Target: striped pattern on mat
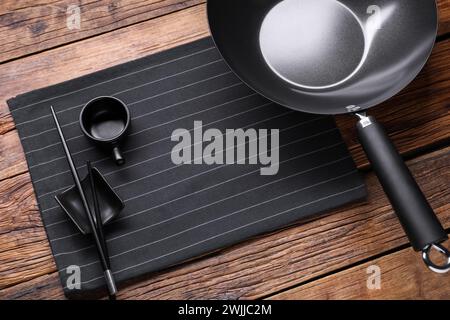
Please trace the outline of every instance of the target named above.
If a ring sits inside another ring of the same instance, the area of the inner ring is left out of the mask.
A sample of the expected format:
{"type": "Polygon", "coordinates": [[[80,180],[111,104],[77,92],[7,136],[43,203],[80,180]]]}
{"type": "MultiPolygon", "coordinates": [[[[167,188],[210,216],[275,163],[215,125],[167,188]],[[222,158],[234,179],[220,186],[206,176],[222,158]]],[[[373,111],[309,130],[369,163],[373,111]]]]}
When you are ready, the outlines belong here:
{"type": "Polygon", "coordinates": [[[106,228],[108,245],[114,274],[119,283],[170,266],[262,233],[268,232],[313,215],[362,198],[367,194],[364,184],[332,118],[295,112],[276,105],[252,91],[232,73],[214,46],[210,37],[177,48],[54,86],[24,94],[8,101],[23,145],[42,217],[66,295],[72,295],[105,288],[102,272],[91,237],[82,235],[59,208],[53,196],[73,185],[71,175],[50,112],[50,105],[54,106],[81,176],[86,175],[85,160],[91,159],[125,203],[125,211],[106,228]],[[273,150],[279,152],[279,174],[264,176],[260,174],[261,165],[250,164],[176,165],[171,161],[171,152],[176,143],[171,140],[172,131],[181,128],[193,131],[194,121],[202,121],[204,130],[214,128],[221,130],[241,128],[279,129],[279,146],[273,150]],[[78,122],[79,113],[83,105],[91,99],[103,95],[113,95],[124,101],[131,109],[132,127],[129,137],[123,146],[126,163],[123,167],[116,166],[107,154],[96,148],[82,135],[78,122]],[[81,269],[81,289],[68,289],[66,283],[68,277],[67,266],[78,265],[81,269]]]}

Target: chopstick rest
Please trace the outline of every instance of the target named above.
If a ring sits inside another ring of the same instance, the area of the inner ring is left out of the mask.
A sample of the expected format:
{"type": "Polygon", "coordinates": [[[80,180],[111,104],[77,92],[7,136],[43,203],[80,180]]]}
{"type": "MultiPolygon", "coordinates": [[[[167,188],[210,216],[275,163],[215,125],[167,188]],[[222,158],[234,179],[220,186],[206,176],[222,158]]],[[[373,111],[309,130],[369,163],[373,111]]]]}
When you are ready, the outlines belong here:
{"type": "MultiPolygon", "coordinates": [[[[124,203],[109,184],[106,179],[99,170],[94,167],[92,169],[92,175],[98,200],[101,205],[100,215],[101,219],[95,218],[95,223],[101,221],[104,226],[114,220],[121,213],[125,206],[124,203]]],[[[76,186],[73,186],[56,195],[55,199],[64,212],[73,222],[83,235],[91,234],[92,232],[88,219],[83,208],[80,196],[76,186]]],[[[91,211],[94,212],[94,202],[92,198],[92,192],[88,174],[81,182],[82,187],[85,192],[91,211]]]]}

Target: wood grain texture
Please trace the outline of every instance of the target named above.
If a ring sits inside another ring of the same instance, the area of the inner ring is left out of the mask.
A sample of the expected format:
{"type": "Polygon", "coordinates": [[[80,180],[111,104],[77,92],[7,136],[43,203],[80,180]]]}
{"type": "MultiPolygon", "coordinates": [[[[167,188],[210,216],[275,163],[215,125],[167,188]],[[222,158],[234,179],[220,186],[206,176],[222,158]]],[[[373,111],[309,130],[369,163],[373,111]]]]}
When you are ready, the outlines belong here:
{"type": "Polygon", "coordinates": [[[275,300],[309,300],[316,299],[327,300],[358,299],[373,300],[402,299],[406,298],[411,299],[444,300],[450,299],[450,273],[444,274],[438,274],[424,270],[422,262],[416,253],[409,249],[406,249],[374,260],[295,288],[269,298],[275,300]],[[367,283],[369,275],[373,274],[369,268],[373,266],[380,268],[381,274],[380,289],[369,289],[367,283]]]}
{"type": "Polygon", "coordinates": [[[191,8],[122,29],[69,45],[0,65],[0,123],[0,134],[10,131],[14,128],[14,124],[5,100],[22,93],[52,85],[132,60],[204,37],[209,34],[207,23],[205,16],[204,5],[191,8]]]}
{"type": "MultiPolygon", "coordinates": [[[[14,123],[5,102],[8,98],[27,91],[54,84],[185,43],[208,35],[208,29],[203,6],[198,6],[163,17],[113,32],[9,63],[0,66],[0,90],[0,133],[5,133],[14,129],[14,123]],[[154,33],[154,38],[145,43],[141,38],[150,32],[154,33]],[[98,42],[106,44],[99,50],[98,42]]],[[[444,124],[450,122],[449,106],[450,88],[450,39],[438,43],[428,64],[416,80],[399,95],[371,111],[384,125],[402,153],[410,153],[450,139],[450,126],[444,124]]],[[[2,154],[8,160],[0,162],[0,180],[25,172],[27,168],[22,149],[18,141],[17,132],[0,135],[0,152],[8,150],[2,154]]],[[[338,116],[337,122],[352,153],[359,167],[365,167],[368,163],[356,139],[355,130],[355,120],[348,116],[338,116]]]]}
{"type": "MultiPolygon", "coordinates": [[[[207,7],[203,4],[187,10],[182,10],[181,14],[171,14],[164,19],[153,19],[157,22],[139,23],[128,28],[124,28],[92,38],[87,41],[81,41],[51,51],[51,53],[34,55],[13,63],[7,63],[0,70],[0,83],[12,84],[6,88],[0,88],[0,101],[28,91],[54,84],[111,66],[138,58],[159,50],[154,46],[159,44],[160,51],[200,37],[195,33],[200,31],[204,37],[208,32],[205,9],[207,7]],[[179,38],[179,43],[174,44],[168,40],[175,35],[179,38]],[[161,32],[162,27],[167,32],[167,36],[161,32]],[[56,73],[51,70],[45,71],[54,68],[59,71],[56,73]],[[92,57],[99,58],[93,62],[92,57]],[[30,78],[20,77],[26,75],[30,78]],[[20,80],[15,81],[18,76],[20,80]],[[169,22],[165,26],[164,22],[169,22]],[[180,40],[185,37],[185,41],[180,40]]],[[[439,0],[440,26],[440,35],[450,33],[450,3],[446,0],[439,0]]],[[[34,7],[45,6],[46,0],[41,0],[37,3],[27,0],[18,1],[8,0],[0,6],[0,13],[6,13],[18,6],[23,10],[27,10],[27,6],[34,7]]],[[[173,2],[172,6],[184,5],[188,6],[191,1],[168,0],[156,1],[144,1],[158,6],[167,1],[173,2]]],[[[12,128],[7,123],[12,120],[7,117],[7,119],[0,119],[0,134],[12,128]]],[[[131,0],[118,0],[113,7],[118,11],[122,11],[131,0]]],[[[8,109],[3,103],[0,107],[0,113],[2,117],[8,116],[8,109]]],[[[103,6],[111,1],[100,0],[93,3],[98,6],[103,6]]],[[[201,4],[205,0],[196,0],[201,4]]],[[[134,0],[134,2],[144,2],[141,0],[134,0]]],[[[64,2],[60,0],[54,3],[64,2]]],[[[0,29],[0,35],[4,27],[0,29]]],[[[116,28],[121,26],[116,24],[116,28]]],[[[7,35],[11,31],[6,31],[7,35]]]]}
{"type": "MultiPolygon", "coordinates": [[[[80,40],[134,24],[159,16],[206,2],[206,0],[109,0],[90,1],[84,0],[75,2],[70,0],[59,0],[55,1],[41,0],[3,0],[0,5],[0,38],[4,39],[0,44],[0,62],[13,59],[80,40]],[[72,18],[72,11],[68,11],[69,6],[77,3],[81,13],[81,20],[80,29],[68,29],[67,20],[72,18]]],[[[444,34],[450,32],[450,3],[446,0],[438,0],[438,4],[441,15],[439,34],[444,34]]]]}
{"type": "MultiPolygon", "coordinates": [[[[107,0],[91,1],[83,0],[79,1],[65,0],[50,1],[46,0],[2,0],[0,6],[0,48],[0,62],[17,58],[111,31],[196,5],[206,2],[204,0],[107,0]],[[74,24],[77,11],[72,10],[72,5],[76,5],[80,13],[80,29],[74,24]]],[[[151,32],[146,37],[152,37],[151,32]]]]}
{"type": "Polygon", "coordinates": [[[50,51],[0,65],[0,109],[0,180],[29,171],[28,170],[23,151],[19,141],[17,131],[12,131],[15,126],[6,103],[8,99],[22,93],[58,83],[154,53],[204,37],[208,35],[208,29],[204,9],[198,6],[166,16],[80,42],[69,45],[50,51]],[[147,41],[142,41],[142,36],[152,33],[153,37],[147,41]],[[102,48],[99,49],[98,43],[103,43],[102,48]]]}
{"type": "Polygon", "coordinates": [[[0,187],[0,262],[0,288],[12,283],[21,282],[34,277],[41,275],[43,271],[52,272],[55,268],[53,260],[49,253],[50,247],[42,223],[36,203],[34,192],[29,183],[30,179],[29,175],[26,173],[4,181],[0,187]]]}
{"type": "Polygon", "coordinates": [[[439,34],[442,35],[450,32],[450,2],[447,0],[438,0],[437,3],[440,16],[439,34]]]}
{"type": "Polygon", "coordinates": [[[5,179],[28,171],[24,153],[17,131],[10,131],[0,136],[0,181],[5,179]]]}
{"type": "MultiPolygon", "coordinates": [[[[366,177],[369,195],[367,202],[344,207],[330,215],[323,215],[321,218],[282,230],[240,244],[195,261],[190,262],[149,277],[127,287],[119,295],[119,299],[246,299],[264,297],[309,280],[406,244],[407,240],[376,178],[371,172],[366,177]]],[[[49,275],[49,271],[54,268],[50,252],[43,256],[43,244],[40,240],[33,244],[30,240],[27,252],[39,251],[36,257],[21,253],[14,255],[4,255],[6,267],[0,267],[0,279],[11,273],[15,275],[0,293],[0,299],[13,298],[63,298],[56,272],[49,275]],[[25,279],[35,279],[29,282],[20,284],[25,279]],[[40,264],[43,260],[48,262],[44,265],[40,264]],[[8,262],[14,258],[13,264],[8,262]]],[[[439,217],[446,228],[450,227],[450,190],[447,185],[450,178],[450,147],[412,160],[408,163],[439,217]]],[[[42,227],[30,228],[29,232],[38,238],[42,233],[42,227]]],[[[11,201],[11,211],[20,216],[19,210],[14,210],[17,202],[11,201]]],[[[0,243],[8,242],[8,234],[0,236],[0,243]]],[[[422,272],[427,272],[425,265],[422,265],[422,272]]],[[[38,212],[32,213],[38,219],[38,212]]],[[[415,254],[419,261],[421,257],[415,254]]]]}
{"type": "MultiPolygon", "coordinates": [[[[22,149],[5,101],[15,95],[89,73],[204,37],[208,32],[203,4],[61,47],[0,65],[0,175],[0,298],[63,298],[61,287],[36,204],[22,149]]],[[[238,245],[197,261],[184,264],[130,286],[121,293],[121,298],[149,299],[200,298],[258,298],[277,292],[355,263],[408,243],[375,177],[369,173],[366,177],[370,195],[367,203],[346,207],[322,218],[238,245]]],[[[416,155],[422,150],[434,145],[441,145],[449,142],[450,44],[445,38],[436,47],[429,63],[415,82],[399,95],[371,112],[383,123],[403,154],[416,155]]],[[[450,227],[450,193],[448,189],[450,158],[448,148],[409,162],[445,227],[450,227]]],[[[336,120],[360,168],[367,167],[367,162],[354,135],[354,118],[340,116],[336,120]]],[[[450,1],[439,1],[442,34],[450,31],[450,1]]],[[[19,8],[44,4],[46,0],[31,1],[27,0],[13,1],[5,1],[19,8]]],[[[417,287],[404,292],[403,298],[419,296],[417,287]]],[[[0,25],[0,34],[4,31],[0,25]]]]}

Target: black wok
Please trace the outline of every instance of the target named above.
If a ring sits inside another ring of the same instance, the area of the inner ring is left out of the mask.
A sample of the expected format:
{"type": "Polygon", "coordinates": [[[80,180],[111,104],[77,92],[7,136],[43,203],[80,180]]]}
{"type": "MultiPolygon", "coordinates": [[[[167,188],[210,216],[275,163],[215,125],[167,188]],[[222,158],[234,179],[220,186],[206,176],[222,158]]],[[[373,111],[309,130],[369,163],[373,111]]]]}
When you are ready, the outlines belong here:
{"type": "Polygon", "coordinates": [[[365,110],[391,98],[411,82],[424,66],[430,55],[436,39],[438,23],[437,6],[433,0],[208,0],[207,9],[210,28],[215,42],[224,59],[242,80],[262,95],[284,106],[300,111],[321,114],[355,114],[360,118],[357,126],[360,141],[415,250],[422,251],[425,263],[435,272],[447,272],[450,268],[450,255],[448,250],[440,244],[447,239],[447,235],[414,179],[382,128],[374,118],[366,115],[365,110]],[[445,256],[448,263],[437,265],[430,260],[429,251],[434,248],[445,256]]]}

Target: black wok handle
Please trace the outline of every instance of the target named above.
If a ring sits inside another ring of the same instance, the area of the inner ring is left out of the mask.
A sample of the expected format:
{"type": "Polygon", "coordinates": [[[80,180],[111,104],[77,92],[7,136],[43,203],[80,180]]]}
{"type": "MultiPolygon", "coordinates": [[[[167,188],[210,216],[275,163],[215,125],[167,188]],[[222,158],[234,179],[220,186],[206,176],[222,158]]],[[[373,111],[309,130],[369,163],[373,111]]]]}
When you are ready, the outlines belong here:
{"type": "Polygon", "coordinates": [[[438,244],[444,241],[448,238],[447,234],[432,209],[411,173],[382,127],[373,117],[367,117],[364,115],[359,115],[360,119],[357,126],[360,141],[367,156],[401,223],[413,247],[417,251],[427,251],[430,246],[438,244]]]}

